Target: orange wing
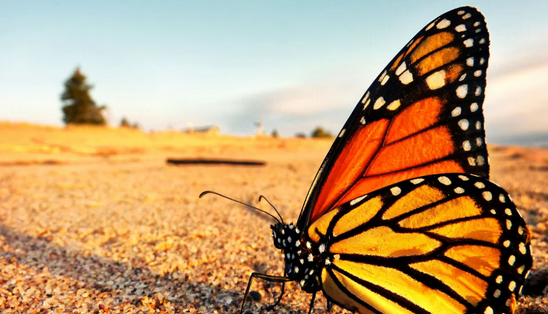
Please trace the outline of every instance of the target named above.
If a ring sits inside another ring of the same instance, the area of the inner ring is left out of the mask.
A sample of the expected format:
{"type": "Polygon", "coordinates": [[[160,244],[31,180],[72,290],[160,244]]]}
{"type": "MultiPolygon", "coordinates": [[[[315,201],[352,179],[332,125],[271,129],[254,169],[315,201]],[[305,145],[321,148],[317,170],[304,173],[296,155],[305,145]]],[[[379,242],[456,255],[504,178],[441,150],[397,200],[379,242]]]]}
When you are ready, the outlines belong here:
{"type": "Polygon", "coordinates": [[[383,71],[367,91],[344,126],[325,159],[306,198],[297,226],[302,229],[330,210],[357,197],[397,182],[424,175],[443,173],[468,173],[488,177],[489,169],[483,124],[484,120],[482,110],[489,53],[489,36],[483,15],[474,8],[465,7],[448,12],[434,20],[413,38],[383,71]]]}
{"type": "Polygon", "coordinates": [[[524,220],[506,192],[495,184],[483,178],[471,175],[453,173],[421,177],[397,183],[341,205],[316,221],[305,231],[315,246],[323,245],[326,251],[321,272],[322,290],[329,299],[345,308],[364,313],[389,313],[393,314],[414,313],[514,313],[513,306],[532,264],[530,235],[524,220]]]}

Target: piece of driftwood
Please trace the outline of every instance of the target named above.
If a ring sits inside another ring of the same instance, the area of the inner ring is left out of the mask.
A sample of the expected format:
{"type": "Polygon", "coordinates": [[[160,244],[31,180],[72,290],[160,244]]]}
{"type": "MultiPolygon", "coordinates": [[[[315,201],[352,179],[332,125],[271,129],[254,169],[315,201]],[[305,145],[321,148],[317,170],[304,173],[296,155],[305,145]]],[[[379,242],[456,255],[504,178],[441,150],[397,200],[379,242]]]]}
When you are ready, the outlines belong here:
{"type": "Polygon", "coordinates": [[[169,158],[165,161],[169,164],[176,165],[232,165],[255,166],[263,166],[267,163],[263,161],[243,160],[218,159],[213,159],[195,158],[181,159],[169,158]]]}

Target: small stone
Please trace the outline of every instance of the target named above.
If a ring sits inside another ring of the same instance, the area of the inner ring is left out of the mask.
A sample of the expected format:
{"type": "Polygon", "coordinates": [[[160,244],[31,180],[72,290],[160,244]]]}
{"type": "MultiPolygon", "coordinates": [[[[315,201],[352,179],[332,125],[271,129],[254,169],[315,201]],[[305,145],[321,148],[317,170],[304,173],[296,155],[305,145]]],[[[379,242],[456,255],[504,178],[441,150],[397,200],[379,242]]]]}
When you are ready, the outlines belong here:
{"type": "Polygon", "coordinates": [[[249,294],[254,301],[260,301],[262,297],[262,296],[259,292],[255,291],[251,291],[249,294]]]}

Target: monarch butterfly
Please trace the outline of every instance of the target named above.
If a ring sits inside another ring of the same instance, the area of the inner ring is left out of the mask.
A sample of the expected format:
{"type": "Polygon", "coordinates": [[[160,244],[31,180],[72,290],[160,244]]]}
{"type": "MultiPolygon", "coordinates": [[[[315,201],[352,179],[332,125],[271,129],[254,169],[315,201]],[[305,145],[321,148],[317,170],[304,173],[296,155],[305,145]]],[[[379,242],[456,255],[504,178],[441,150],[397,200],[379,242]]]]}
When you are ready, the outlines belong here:
{"type": "Polygon", "coordinates": [[[332,303],[358,313],[514,313],[517,295],[532,265],[529,230],[508,194],[500,187],[488,180],[489,172],[482,110],[489,53],[489,36],[483,15],[474,7],[461,7],[448,12],[433,20],[406,45],[380,74],[361,99],[331,147],[311,186],[296,224],[287,224],[271,215],[278,222],[272,226],[274,246],[284,252],[285,268],[283,277],[255,273],[251,275],[241,308],[243,312],[253,278],[282,283],[296,280],[304,291],[313,294],[308,313],[312,312],[315,295],[320,289],[326,297],[330,308],[332,303]]]}

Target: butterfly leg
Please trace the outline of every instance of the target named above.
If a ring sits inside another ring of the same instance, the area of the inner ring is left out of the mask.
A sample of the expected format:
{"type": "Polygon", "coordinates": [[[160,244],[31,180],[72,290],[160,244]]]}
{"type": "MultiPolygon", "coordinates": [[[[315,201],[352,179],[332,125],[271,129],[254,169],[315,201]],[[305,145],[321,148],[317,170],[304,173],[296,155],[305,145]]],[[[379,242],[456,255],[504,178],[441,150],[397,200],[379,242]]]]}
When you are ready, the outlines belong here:
{"type": "Polygon", "coordinates": [[[277,301],[273,304],[269,306],[265,309],[270,310],[274,309],[279,303],[280,303],[284,293],[285,283],[286,282],[282,282],[281,287],[281,291],[277,301]]]}
{"type": "MultiPolygon", "coordinates": [[[[284,283],[290,281],[291,281],[288,277],[282,276],[274,276],[258,273],[252,273],[249,280],[241,307],[240,314],[242,314],[245,306],[245,303],[247,299],[252,282],[254,277],[258,278],[271,282],[279,282],[284,283]]],[[[280,298],[276,304],[274,305],[277,305],[281,299],[281,295],[280,298]]],[[[282,290],[282,295],[283,293],[283,288],[282,290]]]]}
{"type": "MultiPolygon", "coordinates": [[[[280,303],[284,293],[285,286],[285,282],[282,282],[281,285],[281,291],[277,301],[272,305],[271,305],[266,308],[267,310],[271,310],[273,309],[280,303]]],[[[286,276],[286,272],[284,270],[284,277],[286,276]]]]}
{"type": "Polygon", "coordinates": [[[316,293],[315,291],[312,295],[312,298],[309,306],[309,310],[308,314],[311,314],[313,310],[314,306],[315,296],[316,298],[316,293]]]}

